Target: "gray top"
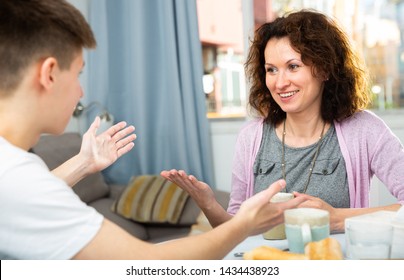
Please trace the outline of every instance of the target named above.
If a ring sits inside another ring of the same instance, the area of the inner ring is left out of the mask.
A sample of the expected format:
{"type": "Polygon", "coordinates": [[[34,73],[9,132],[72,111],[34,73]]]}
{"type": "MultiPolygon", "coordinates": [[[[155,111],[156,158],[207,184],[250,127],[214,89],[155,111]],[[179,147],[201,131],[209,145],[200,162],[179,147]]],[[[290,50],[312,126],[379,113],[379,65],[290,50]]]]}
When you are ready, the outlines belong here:
{"type": "MultiPolygon", "coordinates": [[[[334,126],[333,124],[323,137],[319,152],[307,189],[306,193],[312,196],[318,197],[336,208],[349,208],[349,194],[345,162],[340,149],[334,126]]],[[[282,170],[281,166],[282,156],[282,141],[277,137],[273,125],[264,124],[262,142],[254,163],[254,193],[264,190],[272,183],[282,178],[282,170]]],[[[285,145],[285,154],[286,192],[302,192],[309,176],[309,170],[317,147],[317,143],[308,146],[296,148],[285,145]]]]}

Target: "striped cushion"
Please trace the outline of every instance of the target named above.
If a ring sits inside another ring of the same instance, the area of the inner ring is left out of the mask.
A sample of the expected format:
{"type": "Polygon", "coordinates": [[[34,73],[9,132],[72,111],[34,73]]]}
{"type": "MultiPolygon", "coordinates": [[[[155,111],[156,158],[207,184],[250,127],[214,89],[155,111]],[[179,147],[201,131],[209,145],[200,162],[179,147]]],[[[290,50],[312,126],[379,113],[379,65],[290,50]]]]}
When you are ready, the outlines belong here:
{"type": "Polygon", "coordinates": [[[112,210],[126,218],[131,219],[137,222],[146,223],[162,223],[177,224],[189,195],[176,185],[160,176],[152,175],[144,175],[132,178],[130,182],[119,198],[112,206],[112,210]]]}

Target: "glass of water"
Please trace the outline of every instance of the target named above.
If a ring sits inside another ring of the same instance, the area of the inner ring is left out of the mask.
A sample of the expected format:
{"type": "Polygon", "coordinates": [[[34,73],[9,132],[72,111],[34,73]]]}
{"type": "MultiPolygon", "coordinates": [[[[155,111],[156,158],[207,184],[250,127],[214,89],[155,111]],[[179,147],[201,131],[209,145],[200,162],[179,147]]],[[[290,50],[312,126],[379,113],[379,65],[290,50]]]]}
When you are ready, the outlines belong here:
{"type": "Polygon", "coordinates": [[[345,235],[346,233],[347,247],[347,257],[350,259],[390,259],[393,231],[393,226],[386,224],[357,223],[356,223],[347,225],[345,235]]]}

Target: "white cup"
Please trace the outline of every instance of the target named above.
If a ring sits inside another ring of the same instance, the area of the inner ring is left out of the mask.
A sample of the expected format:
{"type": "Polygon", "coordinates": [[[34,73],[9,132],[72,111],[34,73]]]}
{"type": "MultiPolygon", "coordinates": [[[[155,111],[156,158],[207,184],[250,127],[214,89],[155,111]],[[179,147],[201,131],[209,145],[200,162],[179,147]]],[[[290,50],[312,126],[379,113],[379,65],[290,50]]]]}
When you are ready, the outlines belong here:
{"type": "Polygon", "coordinates": [[[289,209],[284,211],[285,223],[285,231],[289,247],[289,251],[296,253],[304,253],[304,249],[306,244],[313,241],[319,241],[330,236],[330,217],[328,211],[314,208],[297,208],[295,209],[289,209]]]}
{"type": "Polygon", "coordinates": [[[373,224],[359,220],[352,223],[352,222],[347,225],[345,231],[347,242],[347,257],[350,259],[389,259],[390,255],[393,231],[393,227],[389,224],[373,224]]]}
{"type": "MultiPolygon", "coordinates": [[[[276,226],[264,233],[263,234],[264,239],[273,240],[277,240],[286,239],[285,228],[284,223],[283,223],[276,226]]],[[[277,193],[271,198],[270,202],[273,203],[285,202],[294,198],[294,195],[291,193],[277,193]]]]}

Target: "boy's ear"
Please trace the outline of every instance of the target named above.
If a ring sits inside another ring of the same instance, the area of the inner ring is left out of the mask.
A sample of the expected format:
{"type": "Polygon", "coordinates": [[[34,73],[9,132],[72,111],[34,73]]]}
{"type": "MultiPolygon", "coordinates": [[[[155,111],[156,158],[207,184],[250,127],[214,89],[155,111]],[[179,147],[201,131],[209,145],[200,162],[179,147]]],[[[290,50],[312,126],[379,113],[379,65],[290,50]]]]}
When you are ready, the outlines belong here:
{"type": "Polygon", "coordinates": [[[56,76],[56,72],[59,70],[57,60],[53,57],[48,57],[41,63],[40,68],[39,76],[39,81],[42,86],[47,89],[53,86],[54,81],[55,83],[56,76]]]}

